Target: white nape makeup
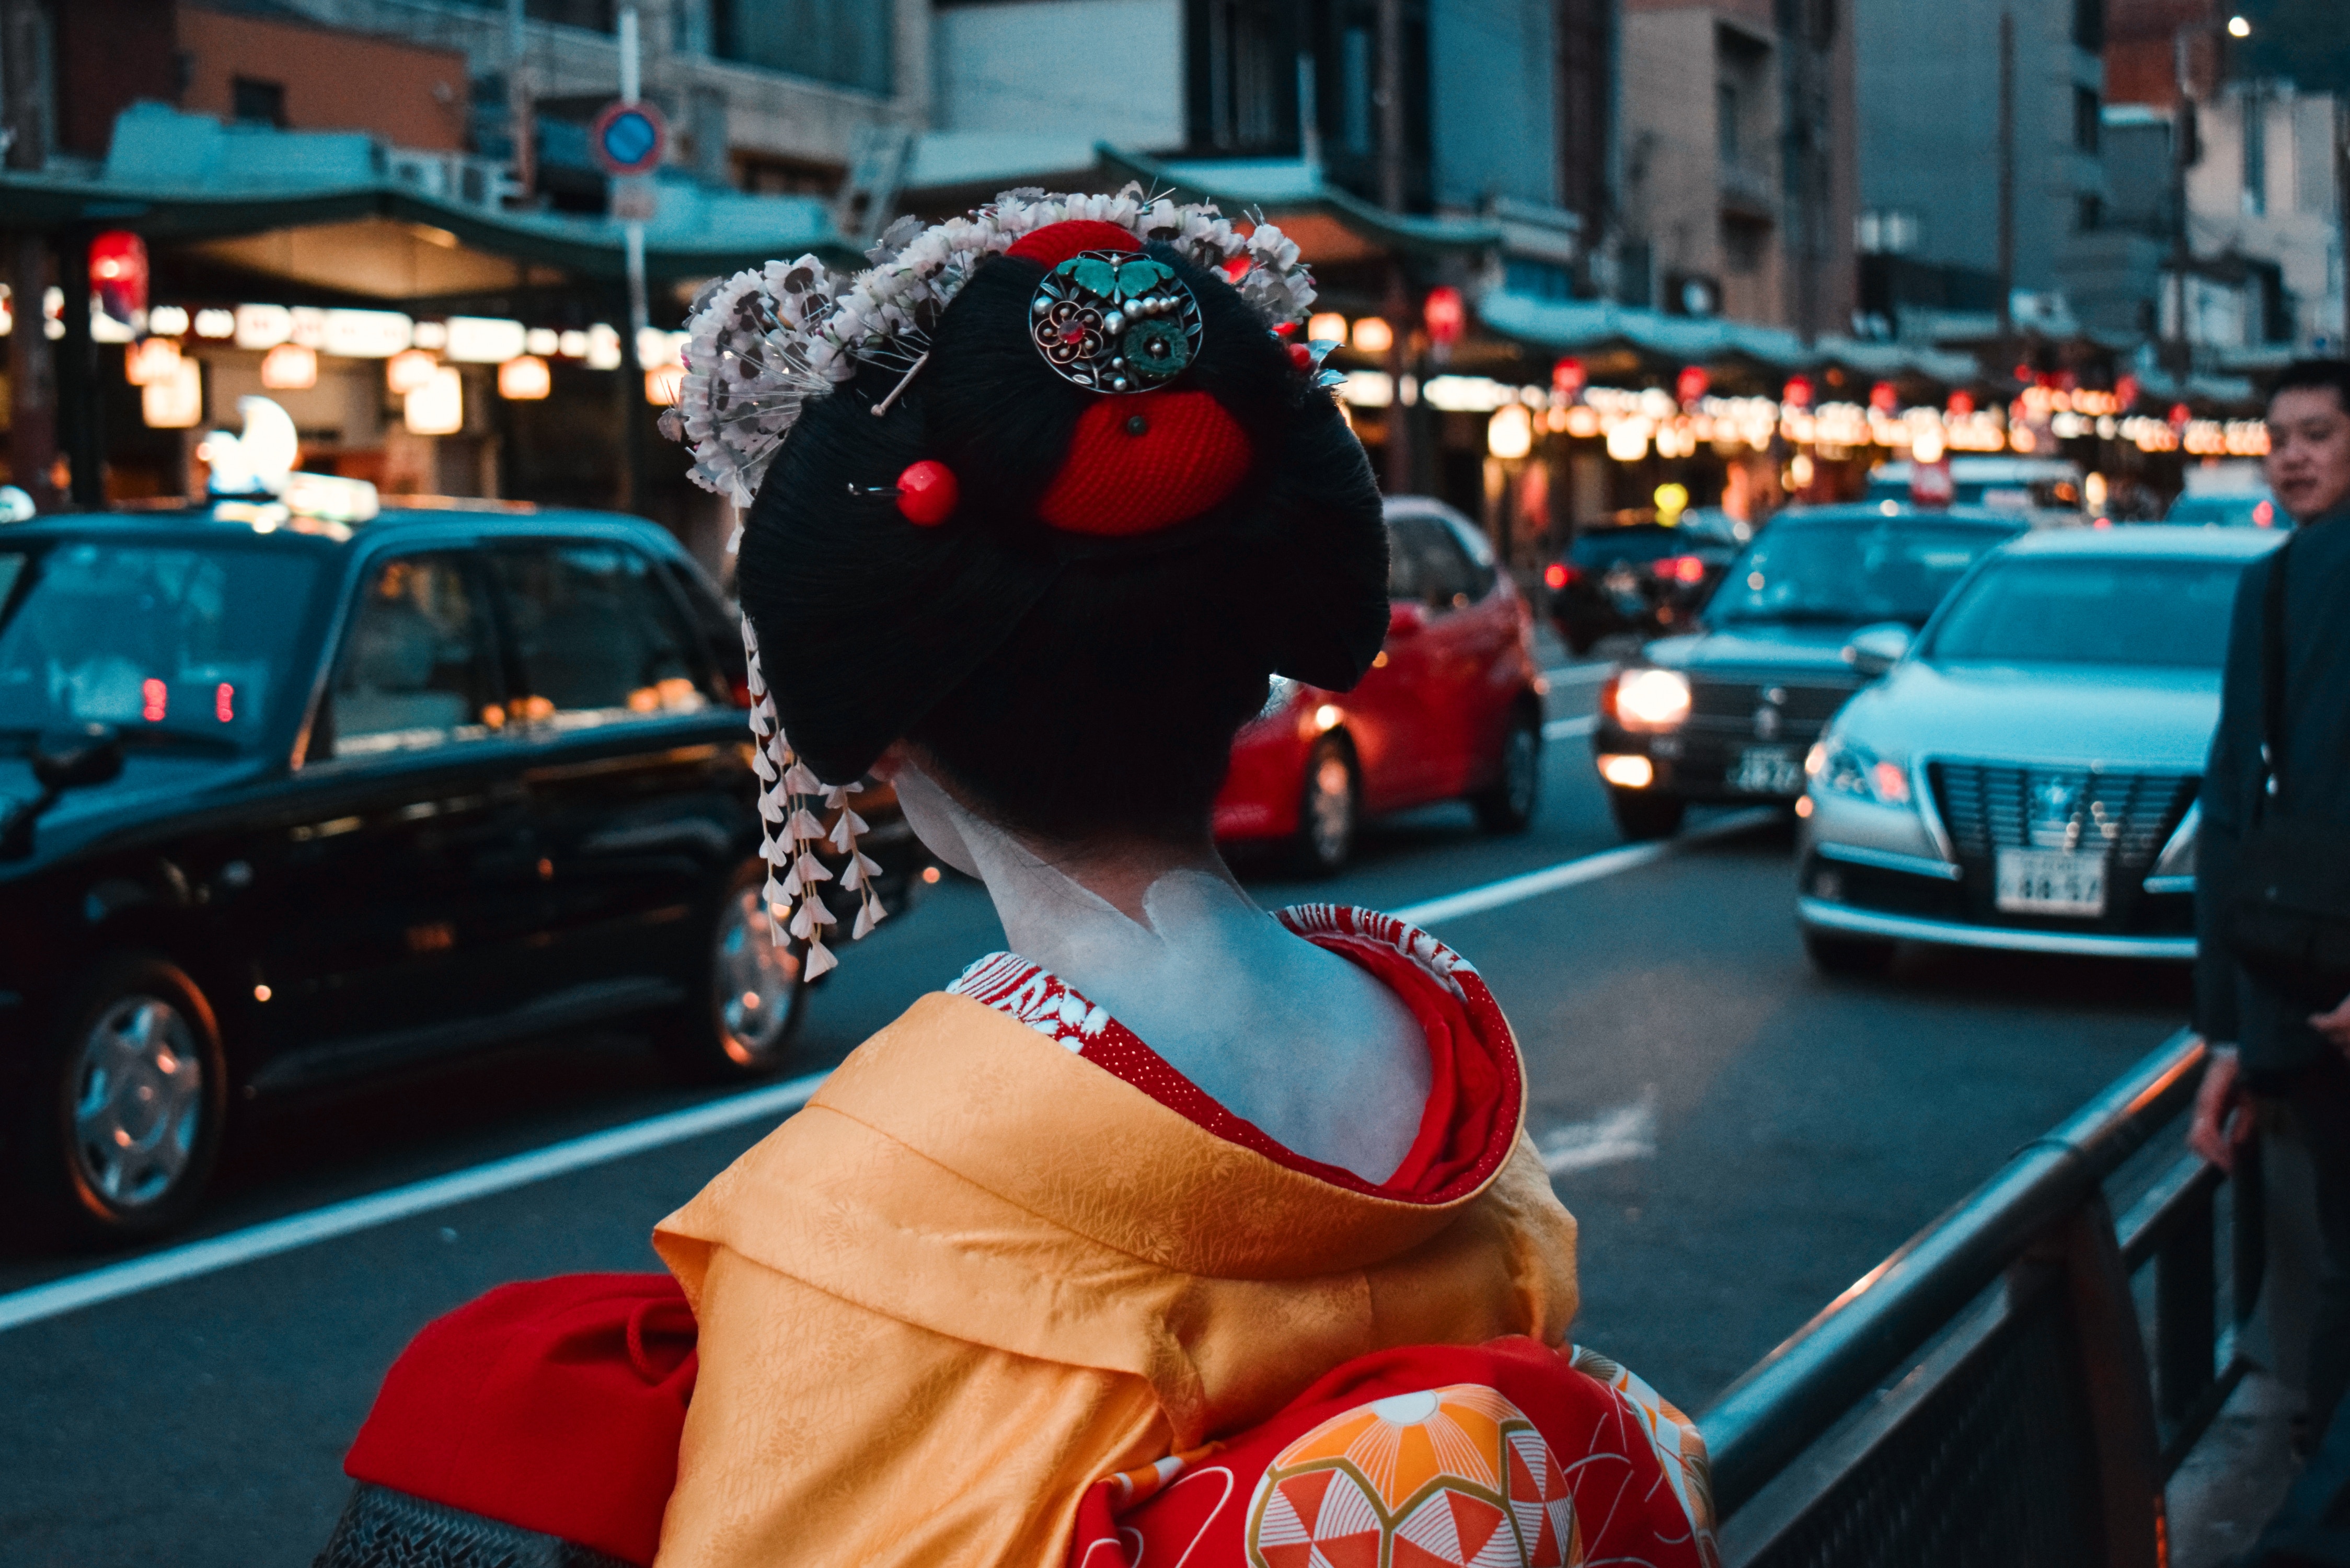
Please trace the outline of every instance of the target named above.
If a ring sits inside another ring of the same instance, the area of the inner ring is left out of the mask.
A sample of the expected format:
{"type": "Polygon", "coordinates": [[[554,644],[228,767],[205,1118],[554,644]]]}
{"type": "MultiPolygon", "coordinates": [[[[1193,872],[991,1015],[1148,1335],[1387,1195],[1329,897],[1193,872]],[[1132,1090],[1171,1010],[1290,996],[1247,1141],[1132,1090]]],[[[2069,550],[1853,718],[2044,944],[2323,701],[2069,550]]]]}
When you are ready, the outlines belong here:
{"type": "Polygon", "coordinates": [[[1154,877],[1130,914],[1062,867],[1011,833],[974,813],[896,747],[876,771],[892,781],[910,823],[934,855],[985,883],[1014,953],[1046,969],[1103,1008],[1219,1103],[1295,1152],[1379,1182],[1399,1167],[1417,1136],[1432,1077],[1424,1032],[1399,999],[1357,966],[1295,935],[1251,900],[1210,849],[1154,877]]]}

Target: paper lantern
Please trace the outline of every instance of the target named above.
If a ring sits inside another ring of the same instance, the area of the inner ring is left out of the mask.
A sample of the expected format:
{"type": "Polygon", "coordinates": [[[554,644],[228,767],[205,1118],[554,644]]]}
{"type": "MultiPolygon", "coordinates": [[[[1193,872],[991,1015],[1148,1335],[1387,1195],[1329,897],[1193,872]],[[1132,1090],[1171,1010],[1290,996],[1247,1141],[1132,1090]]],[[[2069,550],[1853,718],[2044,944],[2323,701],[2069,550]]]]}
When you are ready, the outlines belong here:
{"type": "Polygon", "coordinates": [[[404,394],[404,424],[411,434],[432,436],[458,434],[463,425],[463,376],[453,368],[435,367],[427,379],[404,394]]]}
{"type": "Polygon", "coordinates": [[[306,389],[315,387],[317,378],[317,357],[315,349],[291,343],[283,343],[268,350],[261,366],[261,384],[271,389],[306,389]]]}
{"type": "Polygon", "coordinates": [[[546,359],[534,355],[523,355],[502,363],[498,368],[497,389],[500,396],[512,400],[535,400],[546,399],[551,391],[551,373],[546,359]]]}

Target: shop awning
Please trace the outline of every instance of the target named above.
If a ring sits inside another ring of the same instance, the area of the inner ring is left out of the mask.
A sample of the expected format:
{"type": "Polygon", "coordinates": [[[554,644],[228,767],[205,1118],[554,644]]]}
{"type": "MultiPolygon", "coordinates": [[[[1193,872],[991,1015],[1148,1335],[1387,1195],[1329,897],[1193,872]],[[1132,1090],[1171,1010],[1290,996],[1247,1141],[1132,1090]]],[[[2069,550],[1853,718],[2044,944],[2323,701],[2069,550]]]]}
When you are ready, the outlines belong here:
{"type": "MultiPolygon", "coordinates": [[[[141,103],[120,115],[107,161],[97,173],[0,171],[0,199],[15,229],[119,225],[158,239],[223,239],[291,230],[343,229],[346,241],[358,239],[349,225],[388,222],[445,251],[460,247],[514,263],[557,267],[578,278],[617,282],[625,275],[624,225],[609,217],[504,210],[433,192],[400,178],[383,145],[364,134],[282,131],[184,114],[160,104],[141,103]]],[[[829,207],[814,196],[747,194],[657,176],[655,213],[644,226],[647,275],[660,281],[707,276],[812,250],[847,261],[851,251],[832,225],[829,207]]],[[[394,295],[338,272],[344,286],[394,295]]],[[[417,161],[404,156],[400,168],[417,174],[417,161]]]]}
{"type": "Polygon", "coordinates": [[[1485,219],[1393,213],[1328,182],[1319,165],[1298,160],[1163,161],[1100,145],[1097,151],[1103,163],[1118,174],[1142,182],[1148,190],[1214,202],[1230,215],[1256,208],[1297,243],[1308,262],[1329,263],[1365,259],[1386,253],[1454,254],[1500,247],[1504,238],[1501,224],[1485,219]]]}
{"type": "Polygon", "coordinates": [[[1663,364],[1719,364],[1726,360],[1744,360],[1782,373],[1838,365],[1879,379],[1912,375],[1947,386],[1966,385],[1981,379],[1982,369],[1972,356],[1925,347],[1824,335],[1807,348],[1793,330],[1718,317],[1677,317],[1608,301],[1539,298],[1499,288],[1483,292],[1475,304],[1480,319],[1494,333],[1555,352],[1575,353],[1626,348],[1663,364]]]}

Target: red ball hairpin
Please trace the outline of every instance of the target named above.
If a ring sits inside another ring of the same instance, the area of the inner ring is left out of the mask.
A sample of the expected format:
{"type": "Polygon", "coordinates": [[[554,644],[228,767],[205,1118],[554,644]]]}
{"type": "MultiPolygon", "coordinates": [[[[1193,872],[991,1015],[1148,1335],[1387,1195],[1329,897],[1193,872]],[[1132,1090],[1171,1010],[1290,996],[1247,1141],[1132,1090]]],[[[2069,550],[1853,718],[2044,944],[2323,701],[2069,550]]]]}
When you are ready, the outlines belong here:
{"type": "Polygon", "coordinates": [[[959,485],[952,470],[937,460],[920,460],[903,470],[894,486],[867,487],[848,485],[851,494],[874,495],[894,495],[899,513],[916,525],[927,527],[941,524],[951,517],[959,500],[959,485]]]}

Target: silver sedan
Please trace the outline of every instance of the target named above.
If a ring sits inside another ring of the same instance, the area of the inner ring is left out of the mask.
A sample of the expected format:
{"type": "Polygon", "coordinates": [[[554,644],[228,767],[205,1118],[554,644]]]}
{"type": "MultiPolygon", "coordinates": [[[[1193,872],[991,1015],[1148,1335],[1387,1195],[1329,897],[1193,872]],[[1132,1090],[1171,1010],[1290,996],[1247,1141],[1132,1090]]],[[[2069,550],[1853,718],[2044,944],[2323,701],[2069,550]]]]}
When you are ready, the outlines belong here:
{"type": "Polygon", "coordinates": [[[1807,788],[1800,804],[1798,919],[1812,961],[1835,974],[1881,971],[1899,940],[2032,951],[2191,960],[2196,794],[2216,719],[2230,607],[2243,567],[2279,542],[2272,532],[2149,526],[2030,534],[1990,555],[1953,592],[1913,643],[1900,626],[1868,628],[1853,639],[1856,659],[1894,661],[1889,674],[1846,704],[1806,759],[1807,788]]]}

